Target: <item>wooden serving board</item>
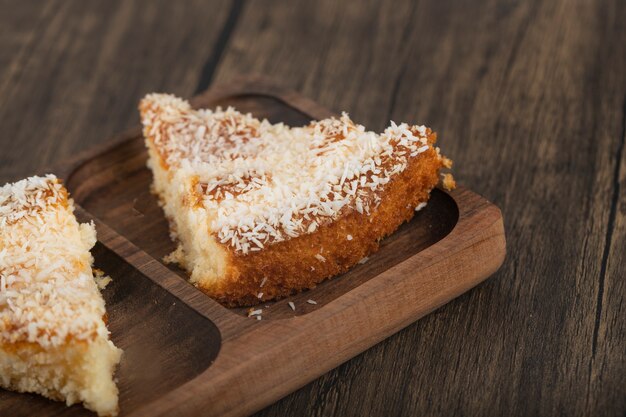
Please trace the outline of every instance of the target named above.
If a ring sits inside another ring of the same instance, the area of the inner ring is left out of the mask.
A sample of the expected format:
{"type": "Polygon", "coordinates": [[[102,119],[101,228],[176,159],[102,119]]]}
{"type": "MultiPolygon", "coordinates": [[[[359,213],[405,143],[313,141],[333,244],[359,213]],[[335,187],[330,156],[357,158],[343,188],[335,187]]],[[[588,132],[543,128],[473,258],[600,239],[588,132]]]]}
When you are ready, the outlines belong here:
{"type": "MultiPolygon", "coordinates": [[[[99,241],[94,250],[95,264],[114,279],[104,291],[113,341],[126,352],[118,370],[121,416],[241,416],[257,411],[316,378],[480,283],[499,268],[505,256],[505,239],[500,209],[462,186],[450,193],[434,189],[429,205],[385,241],[368,262],[307,292],[280,301],[263,304],[263,321],[247,318],[244,309],[226,309],[186,282],[185,272],[160,261],[174,249],[162,211],[149,191],[151,179],[140,128],[122,134],[105,147],[81,156],[55,172],[64,179],[77,205],[79,220],[96,222],[99,241]],[[295,302],[295,312],[288,307],[288,301],[295,302]],[[316,305],[305,302],[309,299],[317,301],[316,305]]],[[[333,114],[298,94],[280,89],[264,80],[249,78],[227,86],[215,87],[192,100],[195,107],[234,106],[241,111],[298,126],[333,114]]],[[[0,391],[0,415],[92,415],[79,406],[70,407],[32,395],[0,391]]]]}

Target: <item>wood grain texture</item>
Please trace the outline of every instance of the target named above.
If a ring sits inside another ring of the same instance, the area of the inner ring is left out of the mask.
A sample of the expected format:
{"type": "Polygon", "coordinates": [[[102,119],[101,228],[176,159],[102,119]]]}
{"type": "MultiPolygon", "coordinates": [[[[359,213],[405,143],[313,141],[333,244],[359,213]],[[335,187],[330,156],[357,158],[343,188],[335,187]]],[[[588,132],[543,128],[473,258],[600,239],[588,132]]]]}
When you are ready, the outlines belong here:
{"type": "Polygon", "coordinates": [[[2,1],[1,13],[0,62],[2,66],[0,73],[0,116],[2,148],[0,155],[0,176],[4,181],[22,177],[43,166],[51,166],[62,158],[88,148],[137,123],[137,102],[147,92],[164,90],[188,96],[194,92],[206,57],[212,52],[229,11],[229,4],[225,2],[186,1],[183,7],[169,1],[51,1],[40,4],[36,2],[2,1]]]}
{"type": "MultiPolygon", "coordinates": [[[[263,321],[250,318],[241,310],[225,308],[188,283],[179,270],[168,268],[161,258],[172,249],[165,216],[150,193],[150,176],[145,165],[146,151],[140,129],[134,128],[112,140],[110,144],[79,155],[73,162],[60,163],[55,171],[61,177],[74,200],[80,222],[95,222],[99,244],[94,251],[99,266],[113,277],[113,285],[104,291],[110,315],[110,328],[116,342],[125,352],[118,374],[121,415],[146,416],[244,416],[263,408],[476,286],[499,268],[505,257],[504,229],[500,209],[462,186],[449,193],[434,189],[427,207],[381,243],[381,250],[370,255],[368,262],[303,293],[263,306],[263,321]],[[309,305],[306,299],[316,299],[316,305],[309,305]],[[295,312],[287,303],[295,302],[295,312]]],[[[330,111],[307,99],[255,78],[216,88],[191,100],[197,105],[213,108],[230,102],[258,117],[267,117],[279,122],[297,124],[325,117],[330,111]]],[[[86,410],[0,390],[0,412],[15,415],[84,415],[86,410]]]]}
{"type": "Polygon", "coordinates": [[[289,415],[506,414],[623,415],[626,410],[626,325],[623,319],[626,308],[626,259],[624,120],[626,95],[626,9],[620,0],[572,1],[463,1],[413,0],[344,2],[295,0],[252,2],[186,2],[184,7],[164,2],[2,2],[0,16],[0,179],[7,181],[30,174],[37,168],[97,143],[137,120],[133,109],[142,92],[161,89],[189,96],[202,79],[224,81],[237,74],[254,72],[267,75],[337,110],[348,110],[356,120],[377,129],[390,118],[427,123],[440,133],[442,147],[456,162],[457,179],[496,202],[504,212],[510,255],[495,278],[262,412],[261,416],[289,415]]]}
{"type": "MultiPolygon", "coordinates": [[[[248,317],[241,311],[225,308],[188,283],[178,272],[167,267],[160,258],[172,248],[163,214],[154,201],[137,205],[149,192],[150,182],[145,165],[146,152],[140,132],[134,128],[103,149],[96,149],[57,169],[76,203],[76,210],[81,221],[95,221],[99,243],[122,258],[109,257],[100,260],[116,282],[110,308],[112,316],[111,331],[117,331],[126,359],[120,370],[121,416],[168,416],[172,413],[182,416],[244,416],[270,404],[474,287],[496,271],[505,257],[504,227],[499,209],[481,197],[462,187],[448,193],[435,189],[428,206],[397,232],[383,241],[381,250],[371,255],[367,263],[301,294],[288,298],[297,305],[295,313],[283,299],[264,307],[263,321],[248,317]],[[145,331],[148,326],[167,331],[162,337],[145,331]],[[154,297],[160,286],[171,299],[154,297]],[[143,316],[139,326],[132,324],[135,316],[143,316]],[[189,310],[187,306],[196,311],[196,315],[180,314],[189,310]],[[145,389],[151,378],[156,379],[150,390],[145,389]],[[313,307],[306,303],[308,298],[318,301],[313,307]],[[130,278],[133,266],[135,275],[146,279],[130,278]],[[166,319],[158,313],[168,311],[166,319]],[[202,317],[214,324],[202,323],[202,317]]],[[[264,115],[286,123],[323,118],[329,111],[296,94],[256,80],[238,82],[210,91],[194,99],[195,104],[211,107],[233,103],[259,117],[264,115]]],[[[15,415],[30,415],[38,404],[26,397],[0,391],[0,403],[8,404],[15,415]]],[[[81,408],[67,409],[58,404],[47,404],[41,415],[74,415],[83,412],[81,408]]]]}

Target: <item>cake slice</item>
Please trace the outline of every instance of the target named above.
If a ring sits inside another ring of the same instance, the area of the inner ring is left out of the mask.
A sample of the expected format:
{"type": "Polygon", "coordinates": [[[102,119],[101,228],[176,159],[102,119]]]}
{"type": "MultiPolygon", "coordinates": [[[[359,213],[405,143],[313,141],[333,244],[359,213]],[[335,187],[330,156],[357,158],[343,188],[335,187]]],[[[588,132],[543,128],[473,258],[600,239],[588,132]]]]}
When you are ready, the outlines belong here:
{"type": "MultiPolygon", "coordinates": [[[[141,101],[140,110],[149,157],[148,165],[154,174],[153,190],[159,197],[178,248],[167,260],[176,262],[190,272],[190,281],[213,298],[228,306],[242,306],[282,297],[314,286],[324,280],[347,270],[376,250],[380,240],[394,231],[428,201],[430,191],[440,182],[440,168],[451,166],[451,161],[442,156],[435,146],[436,134],[426,127],[392,123],[381,135],[367,131],[344,114],[340,117],[313,122],[306,126],[293,128],[260,120],[232,109],[193,110],[187,102],[171,95],[150,94],[141,101]]],[[[454,186],[451,177],[446,177],[445,185],[454,186]]]]}
{"type": "Polygon", "coordinates": [[[9,390],[37,393],[51,399],[65,401],[67,405],[82,402],[85,407],[103,416],[115,416],[118,411],[118,391],[113,379],[113,373],[122,353],[109,339],[109,333],[105,324],[105,305],[92,271],[90,250],[96,242],[96,233],[93,224],[79,224],[73,213],[73,203],[64,187],[52,174],[45,177],[33,177],[0,187],[0,386],[9,390]]]}

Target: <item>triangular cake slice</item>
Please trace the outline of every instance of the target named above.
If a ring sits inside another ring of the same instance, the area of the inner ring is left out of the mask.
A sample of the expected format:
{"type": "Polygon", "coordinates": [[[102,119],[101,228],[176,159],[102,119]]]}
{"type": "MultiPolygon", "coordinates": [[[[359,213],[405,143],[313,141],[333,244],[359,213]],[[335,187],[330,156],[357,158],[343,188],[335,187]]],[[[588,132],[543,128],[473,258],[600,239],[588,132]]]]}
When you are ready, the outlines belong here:
{"type": "MultiPolygon", "coordinates": [[[[392,123],[382,134],[376,134],[353,122],[347,115],[314,122],[306,126],[294,128],[257,119],[234,109],[193,110],[187,102],[171,95],[150,94],[141,101],[140,110],[154,183],[154,190],[160,198],[173,236],[180,246],[169,258],[179,263],[191,273],[191,282],[222,303],[230,306],[247,305],[282,297],[314,286],[325,279],[346,271],[376,250],[381,239],[390,234],[428,201],[430,191],[440,182],[440,168],[451,166],[451,161],[442,156],[435,146],[436,134],[426,127],[392,123]]],[[[453,178],[445,176],[446,185],[453,186],[453,178]]]]}
{"type": "Polygon", "coordinates": [[[51,399],[65,401],[67,405],[82,402],[85,407],[103,416],[115,416],[118,411],[118,391],[113,379],[113,373],[122,353],[109,339],[109,333],[105,324],[105,304],[93,275],[91,249],[97,240],[94,224],[79,224],[73,213],[73,203],[64,187],[52,174],[45,177],[33,177],[0,187],[0,386],[9,390],[37,393],[51,399]]]}

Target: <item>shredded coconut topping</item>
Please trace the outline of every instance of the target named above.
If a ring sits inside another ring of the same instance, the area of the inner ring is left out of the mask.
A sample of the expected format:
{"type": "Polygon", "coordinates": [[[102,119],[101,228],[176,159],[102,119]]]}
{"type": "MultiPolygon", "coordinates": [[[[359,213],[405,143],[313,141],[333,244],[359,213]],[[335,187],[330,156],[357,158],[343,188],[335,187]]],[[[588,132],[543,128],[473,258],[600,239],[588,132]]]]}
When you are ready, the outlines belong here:
{"type": "Polygon", "coordinates": [[[406,169],[410,160],[429,150],[439,153],[429,142],[430,128],[392,123],[382,134],[376,134],[353,122],[345,112],[341,117],[315,121],[304,127],[291,128],[282,124],[273,124],[239,112],[232,108],[211,110],[193,110],[186,101],[167,94],[150,94],[140,104],[145,137],[156,149],[163,163],[170,168],[171,180],[181,187],[187,187],[197,207],[207,211],[211,230],[222,244],[227,244],[236,252],[245,254],[262,249],[268,245],[311,233],[342,215],[352,211],[369,214],[380,202],[380,194],[387,183],[406,169]]]}
{"type": "Polygon", "coordinates": [[[73,202],[67,196],[66,190],[53,174],[42,177],[33,177],[0,187],[0,343],[31,342],[46,347],[64,344],[68,338],[87,340],[98,336],[107,337],[108,331],[102,319],[105,313],[104,301],[100,295],[91,268],[92,258],[89,251],[96,241],[94,225],[90,224],[79,224],[73,214],[73,202]]]}

